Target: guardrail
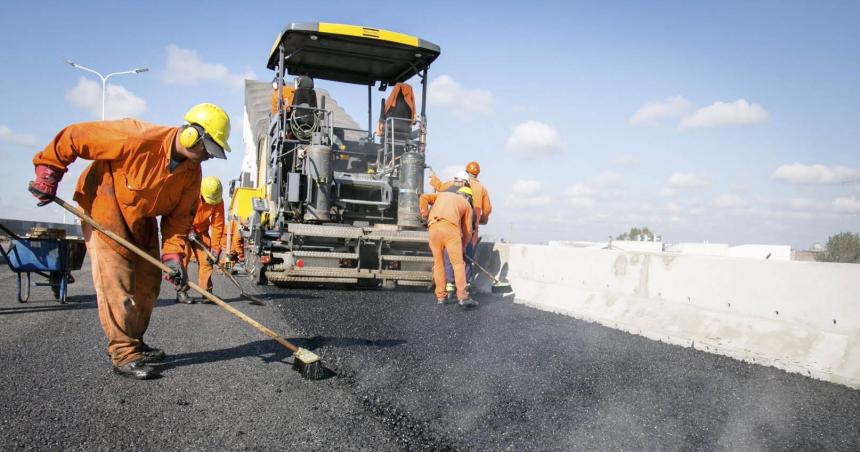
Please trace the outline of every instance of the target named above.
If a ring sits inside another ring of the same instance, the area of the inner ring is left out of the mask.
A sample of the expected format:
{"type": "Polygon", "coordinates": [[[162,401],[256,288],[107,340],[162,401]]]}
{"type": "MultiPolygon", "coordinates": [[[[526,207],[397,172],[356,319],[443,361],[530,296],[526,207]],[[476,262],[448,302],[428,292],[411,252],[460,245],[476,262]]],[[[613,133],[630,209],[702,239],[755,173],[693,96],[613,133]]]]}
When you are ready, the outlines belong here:
{"type": "Polygon", "coordinates": [[[478,254],[480,260],[511,283],[518,302],[582,319],[658,340],[774,367],[853,387],[860,388],[860,265],[786,261],[779,262],[736,258],[531,245],[487,244],[478,254]]]}

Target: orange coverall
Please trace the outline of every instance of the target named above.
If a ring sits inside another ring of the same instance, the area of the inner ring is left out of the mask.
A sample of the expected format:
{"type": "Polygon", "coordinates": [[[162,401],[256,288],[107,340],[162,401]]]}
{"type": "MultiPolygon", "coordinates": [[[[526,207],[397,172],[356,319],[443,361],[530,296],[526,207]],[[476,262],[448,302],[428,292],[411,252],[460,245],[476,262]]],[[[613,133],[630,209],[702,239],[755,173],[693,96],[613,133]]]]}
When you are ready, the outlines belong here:
{"type": "MultiPolygon", "coordinates": [[[[473,207],[478,224],[482,225],[487,224],[489,216],[492,210],[492,206],[490,200],[489,195],[485,187],[474,177],[470,177],[469,185],[473,192],[473,207]]],[[[435,174],[431,174],[430,179],[430,185],[438,192],[442,192],[454,185],[453,181],[442,182],[435,174]]],[[[479,226],[476,223],[470,242],[473,246],[477,244],[479,226]]]]}
{"type": "MultiPolygon", "coordinates": [[[[412,86],[407,83],[396,83],[392,91],[389,95],[383,107],[382,116],[394,107],[398,94],[402,94],[404,99],[411,111],[411,120],[413,124],[415,121],[415,110],[416,112],[413,89],[412,86]]],[[[382,136],[384,129],[384,123],[381,119],[378,123],[377,132],[377,136],[382,136]]]]}
{"type": "Polygon", "coordinates": [[[428,220],[429,243],[434,260],[433,271],[436,299],[442,299],[446,297],[443,252],[447,250],[454,272],[454,276],[458,300],[464,300],[469,298],[466,288],[466,279],[463,255],[463,244],[472,236],[472,219],[473,211],[467,200],[459,194],[448,192],[422,194],[419,200],[419,210],[422,218],[428,220]],[[433,205],[428,213],[428,204],[433,205]]]}
{"type": "MultiPolygon", "coordinates": [[[[63,172],[78,158],[93,160],[78,179],[74,196],[81,208],[102,226],[138,246],[154,257],[159,258],[159,228],[155,218],[161,216],[161,253],[183,253],[197,200],[202,176],[200,164],[189,160],[182,161],[171,173],[168,166],[178,128],[154,125],[131,119],[118,120],[74,124],[60,131],[51,143],[33,158],[34,165],[46,165],[63,172]]],[[[100,323],[108,339],[108,350],[115,367],[140,359],[140,348],[162,282],[160,270],[106,236],[84,225],[82,229],[92,263],[93,282],[96,292],[100,323]]]]}
{"type": "MultiPolygon", "coordinates": [[[[286,85],[282,86],[282,93],[281,98],[283,102],[283,108],[286,113],[288,107],[291,106],[293,99],[295,91],[293,87],[286,85]]],[[[277,90],[273,90],[271,100],[272,114],[274,115],[278,113],[278,99],[277,90]]]]}
{"type": "MultiPolygon", "coordinates": [[[[205,202],[199,197],[197,209],[192,223],[192,227],[198,235],[198,240],[204,244],[216,256],[221,249],[224,238],[224,205],[223,200],[217,204],[212,205],[205,202]]],[[[206,252],[197,245],[187,241],[185,256],[182,264],[187,267],[193,256],[198,264],[198,284],[208,290],[211,289],[211,276],[214,269],[208,261],[206,252]]]]}
{"type": "Polygon", "coordinates": [[[240,262],[244,262],[244,246],[243,239],[239,232],[239,221],[234,219],[229,221],[230,235],[232,243],[228,248],[227,239],[228,234],[224,233],[221,243],[221,249],[227,251],[221,261],[236,260],[240,262]]]}

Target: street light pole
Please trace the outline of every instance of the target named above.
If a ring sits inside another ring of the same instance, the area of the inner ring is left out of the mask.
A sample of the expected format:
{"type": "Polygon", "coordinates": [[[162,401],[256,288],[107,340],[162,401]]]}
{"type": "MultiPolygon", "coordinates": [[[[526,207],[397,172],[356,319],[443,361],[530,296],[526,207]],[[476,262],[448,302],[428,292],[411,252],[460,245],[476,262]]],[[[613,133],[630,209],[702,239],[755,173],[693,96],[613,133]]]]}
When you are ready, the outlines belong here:
{"type": "Polygon", "coordinates": [[[99,72],[76,63],[70,60],[65,60],[65,62],[73,67],[96,74],[102,80],[102,120],[105,120],[105,109],[106,87],[107,80],[111,77],[116,75],[131,74],[139,74],[148,71],[148,68],[138,68],[126,71],[110,73],[106,76],[102,76],[99,72]]]}

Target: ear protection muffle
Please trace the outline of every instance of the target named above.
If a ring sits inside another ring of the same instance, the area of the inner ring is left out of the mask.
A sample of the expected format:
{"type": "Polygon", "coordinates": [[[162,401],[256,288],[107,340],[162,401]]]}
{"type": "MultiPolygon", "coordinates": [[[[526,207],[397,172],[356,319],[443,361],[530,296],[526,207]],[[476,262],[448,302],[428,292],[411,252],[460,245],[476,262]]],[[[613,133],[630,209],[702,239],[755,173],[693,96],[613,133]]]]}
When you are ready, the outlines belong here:
{"type": "Polygon", "coordinates": [[[199,140],[201,139],[203,134],[201,130],[198,129],[199,126],[193,125],[187,125],[180,133],[179,142],[184,148],[189,149],[196,145],[199,140]]]}

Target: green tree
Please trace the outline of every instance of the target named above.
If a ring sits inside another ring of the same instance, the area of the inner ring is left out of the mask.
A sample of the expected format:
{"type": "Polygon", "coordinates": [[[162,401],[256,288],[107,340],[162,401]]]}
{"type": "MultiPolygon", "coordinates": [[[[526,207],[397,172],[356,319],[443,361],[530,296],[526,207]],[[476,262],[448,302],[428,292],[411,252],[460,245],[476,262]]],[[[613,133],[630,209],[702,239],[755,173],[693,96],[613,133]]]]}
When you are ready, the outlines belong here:
{"type": "Polygon", "coordinates": [[[629,232],[622,233],[617,236],[615,240],[640,240],[640,236],[646,240],[650,241],[654,239],[655,235],[648,227],[632,227],[629,232]]]}
{"type": "Polygon", "coordinates": [[[860,233],[843,232],[830,237],[829,238],[826,245],[826,251],[816,256],[817,260],[825,262],[854,263],[860,263],[860,233]]]}

